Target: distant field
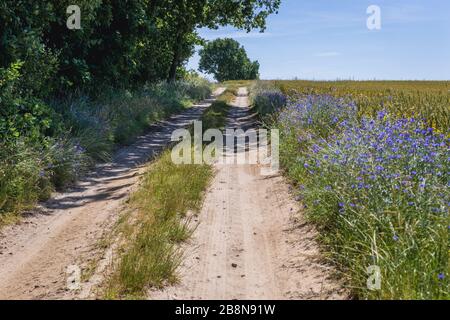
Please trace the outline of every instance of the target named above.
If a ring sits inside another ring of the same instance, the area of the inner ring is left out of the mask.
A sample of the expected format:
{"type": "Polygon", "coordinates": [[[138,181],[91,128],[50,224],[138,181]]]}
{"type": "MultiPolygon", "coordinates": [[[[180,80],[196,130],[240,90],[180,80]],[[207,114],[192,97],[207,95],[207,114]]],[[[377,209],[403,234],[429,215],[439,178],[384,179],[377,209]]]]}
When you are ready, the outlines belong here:
{"type": "Polygon", "coordinates": [[[408,117],[412,116],[426,118],[433,128],[441,132],[449,131],[450,125],[450,81],[322,81],[305,81],[301,80],[287,81],[274,80],[276,81],[263,81],[265,84],[277,87],[284,93],[290,96],[300,93],[330,94],[334,96],[344,96],[351,95],[352,99],[356,102],[360,115],[374,115],[379,111],[384,108],[388,110],[395,115],[408,117]]]}

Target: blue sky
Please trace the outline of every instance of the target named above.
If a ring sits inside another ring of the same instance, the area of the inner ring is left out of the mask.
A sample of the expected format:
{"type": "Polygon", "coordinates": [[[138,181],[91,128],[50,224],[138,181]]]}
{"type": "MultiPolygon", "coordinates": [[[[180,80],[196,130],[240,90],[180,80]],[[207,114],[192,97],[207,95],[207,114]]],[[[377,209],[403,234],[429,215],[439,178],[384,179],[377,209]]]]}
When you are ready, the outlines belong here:
{"type": "MultiPolygon", "coordinates": [[[[261,79],[291,79],[295,78],[320,80],[353,79],[357,80],[374,79],[450,80],[450,0],[282,0],[282,4],[278,15],[269,16],[265,33],[252,32],[248,34],[230,27],[213,30],[201,29],[200,35],[209,40],[217,38],[230,37],[239,41],[246,49],[250,58],[261,63],[261,79]],[[378,5],[381,9],[381,30],[369,30],[365,24],[369,15],[365,12],[370,5],[378,5]]],[[[189,68],[197,69],[199,57],[195,55],[188,63],[189,68]]]]}

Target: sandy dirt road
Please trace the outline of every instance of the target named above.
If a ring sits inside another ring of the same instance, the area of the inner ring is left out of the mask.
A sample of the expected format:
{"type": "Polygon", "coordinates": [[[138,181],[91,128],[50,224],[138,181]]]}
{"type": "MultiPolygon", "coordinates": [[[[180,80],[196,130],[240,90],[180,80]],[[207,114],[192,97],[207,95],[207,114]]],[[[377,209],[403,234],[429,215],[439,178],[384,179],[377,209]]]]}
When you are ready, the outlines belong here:
{"type": "MultiPolygon", "coordinates": [[[[185,258],[179,269],[180,281],[178,285],[159,291],[149,291],[149,299],[276,299],[344,299],[346,296],[341,286],[329,278],[333,271],[321,261],[318,246],[315,240],[316,233],[313,228],[304,222],[299,205],[293,200],[287,184],[281,176],[261,176],[262,165],[233,165],[217,164],[215,177],[206,195],[203,207],[198,216],[199,222],[191,240],[184,246],[185,258]]],[[[239,95],[229,113],[228,128],[251,128],[254,124],[253,117],[249,114],[247,89],[241,87],[239,95]]],[[[255,152],[251,146],[247,152],[255,152]]]]}
{"type": "MultiPolygon", "coordinates": [[[[65,193],[58,194],[22,219],[21,223],[4,228],[0,233],[0,299],[74,299],[78,293],[67,289],[67,266],[78,265],[81,269],[86,268],[94,257],[96,250],[95,246],[105,230],[109,230],[121,210],[123,203],[138,180],[139,175],[143,172],[144,164],[170,142],[171,133],[176,129],[184,127],[200,117],[205,108],[209,106],[212,100],[207,100],[154,126],[148,133],[138,139],[132,146],[119,150],[111,163],[97,166],[95,171],[81,180],[75,187],[65,193]]],[[[214,94],[219,95],[224,89],[220,88],[214,94]]]]}

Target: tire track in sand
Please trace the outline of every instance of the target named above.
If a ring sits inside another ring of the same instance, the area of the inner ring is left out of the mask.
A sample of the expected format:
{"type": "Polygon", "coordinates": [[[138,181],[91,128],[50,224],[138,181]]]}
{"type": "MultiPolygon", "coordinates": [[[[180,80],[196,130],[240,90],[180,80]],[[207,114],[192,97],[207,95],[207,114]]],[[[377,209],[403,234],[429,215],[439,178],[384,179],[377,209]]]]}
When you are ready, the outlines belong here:
{"type": "MultiPolygon", "coordinates": [[[[301,210],[290,194],[288,185],[281,176],[260,176],[261,165],[215,164],[216,175],[206,195],[203,207],[198,217],[199,223],[190,241],[183,246],[185,259],[179,269],[180,281],[178,285],[166,288],[161,291],[149,291],[149,299],[254,299],[258,300],[273,299],[345,299],[346,295],[340,284],[330,278],[333,269],[323,263],[315,240],[316,234],[314,228],[305,223],[301,210]]],[[[227,128],[247,128],[252,126],[252,119],[248,107],[248,96],[246,88],[240,88],[239,94],[230,110],[227,128]]],[[[251,148],[248,152],[257,152],[251,148]]]]}

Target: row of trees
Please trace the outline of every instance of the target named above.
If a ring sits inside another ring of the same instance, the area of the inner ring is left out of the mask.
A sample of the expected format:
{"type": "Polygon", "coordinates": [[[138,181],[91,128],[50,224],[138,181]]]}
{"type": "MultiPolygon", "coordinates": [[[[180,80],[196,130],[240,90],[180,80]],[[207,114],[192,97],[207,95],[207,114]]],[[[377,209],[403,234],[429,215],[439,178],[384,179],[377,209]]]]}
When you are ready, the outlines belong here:
{"type": "MultiPolygon", "coordinates": [[[[16,0],[2,0],[0,4],[0,75],[4,80],[11,67],[20,74],[20,93],[28,92],[40,97],[61,93],[76,89],[88,90],[99,89],[104,85],[111,86],[131,87],[147,82],[153,82],[165,79],[174,81],[181,67],[193,53],[195,45],[204,43],[195,30],[201,27],[216,28],[223,25],[230,25],[249,31],[254,28],[264,30],[267,16],[278,9],[280,0],[75,0],[46,0],[38,1],[16,0]],[[66,12],[68,5],[77,4],[81,10],[81,30],[70,30],[66,24],[69,16],[66,12]]],[[[0,87],[6,84],[2,81],[0,87]]]]}

